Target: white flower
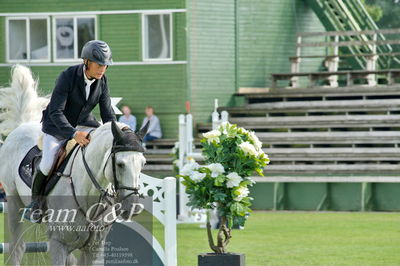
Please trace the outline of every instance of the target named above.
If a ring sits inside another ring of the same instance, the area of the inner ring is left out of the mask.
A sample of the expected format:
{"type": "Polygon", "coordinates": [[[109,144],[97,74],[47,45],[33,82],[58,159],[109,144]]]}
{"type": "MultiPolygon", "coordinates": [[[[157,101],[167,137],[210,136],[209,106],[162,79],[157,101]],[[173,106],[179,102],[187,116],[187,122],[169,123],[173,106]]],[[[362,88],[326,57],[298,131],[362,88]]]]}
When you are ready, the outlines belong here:
{"type": "Polygon", "coordinates": [[[173,161],[173,165],[177,166],[179,164],[179,160],[177,159],[173,161]]]}
{"type": "Polygon", "coordinates": [[[211,177],[216,177],[221,174],[225,172],[225,170],[223,166],[219,163],[213,163],[207,166],[206,167],[211,170],[212,174],[211,172],[211,177]]]}
{"type": "Polygon", "coordinates": [[[256,135],[255,132],[251,131],[249,133],[249,137],[253,142],[255,146],[258,149],[256,150],[261,150],[262,148],[262,143],[256,135]]]}
{"type": "Polygon", "coordinates": [[[196,182],[200,182],[206,175],[206,173],[201,173],[197,171],[193,171],[191,175],[190,176],[191,179],[196,182]]]}
{"type": "Polygon", "coordinates": [[[239,185],[242,180],[242,176],[241,178],[236,172],[232,172],[227,175],[227,182],[226,186],[229,188],[240,186],[239,185]]]}
{"type": "Polygon", "coordinates": [[[241,143],[239,146],[244,152],[245,154],[249,154],[255,156],[259,155],[258,154],[258,153],[255,148],[252,144],[246,141],[246,142],[241,143]]]}
{"type": "Polygon", "coordinates": [[[236,192],[239,194],[233,199],[236,201],[240,201],[245,197],[247,197],[249,193],[249,189],[246,187],[242,187],[242,186],[238,188],[237,187],[236,192]]]}
{"type": "Polygon", "coordinates": [[[203,137],[207,138],[208,143],[213,142],[211,141],[216,141],[214,142],[219,143],[219,137],[221,134],[222,133],[218,130],[211,130],[211,131],[204,133],[203,132],[203,137]]]}
{"type": "Polygon", "coordinates": [[[188,162],[190,163],[185,164],[182,169],[180,173],[181,175],[190,176],[194,170],[196,170],[200,167],[198,163],[192,162],[188,162]]]}

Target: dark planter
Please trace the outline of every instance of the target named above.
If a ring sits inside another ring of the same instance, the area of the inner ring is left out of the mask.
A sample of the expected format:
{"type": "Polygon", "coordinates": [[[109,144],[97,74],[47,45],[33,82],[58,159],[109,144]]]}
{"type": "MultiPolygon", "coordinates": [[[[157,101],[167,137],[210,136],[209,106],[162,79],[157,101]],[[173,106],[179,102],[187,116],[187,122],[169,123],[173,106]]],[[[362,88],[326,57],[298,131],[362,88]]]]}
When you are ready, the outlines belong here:
{"type": "Polygon", "coordinates": [[[244,266],[245,264],[245,254],[233,253],[218,254],[216,253],[203,253],[198,255],[198,266],[244,266]]]}

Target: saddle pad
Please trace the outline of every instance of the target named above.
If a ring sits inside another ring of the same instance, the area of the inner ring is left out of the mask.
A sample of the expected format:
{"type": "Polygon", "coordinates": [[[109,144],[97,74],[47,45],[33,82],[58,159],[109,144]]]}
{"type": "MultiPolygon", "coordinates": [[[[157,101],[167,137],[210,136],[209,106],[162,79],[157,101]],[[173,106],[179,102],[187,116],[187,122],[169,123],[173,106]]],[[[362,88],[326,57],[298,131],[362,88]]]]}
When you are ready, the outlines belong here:
{"type": "MultiPolygon", "coordinates": [[[[31,188],[32,184],[33,174],[39,163],[41,158],[41,150],[36,145],[29,150],[24,158],[21,162],[19,166],[19,173],[20,177],[27,186],[31,188]]],[[[76,144],[70,151],[66,157],[59,166],[47,180],[45,191],[46,196],[52,190],[59,180],[61,176],[57,175],[58,172],[63,172],[75,148],[80,145],[76,144]]]]}
{"type": "Polygon", "coordinates": [[[35,146],[31,148],[21,162],[19,166],[19,174],[21,178],[26,185],[31,188],[32,182],[32,178],[34,170],[34,161],[35,157],[39,157],[41,155],[41,151],[36,144],[35,146]]]}

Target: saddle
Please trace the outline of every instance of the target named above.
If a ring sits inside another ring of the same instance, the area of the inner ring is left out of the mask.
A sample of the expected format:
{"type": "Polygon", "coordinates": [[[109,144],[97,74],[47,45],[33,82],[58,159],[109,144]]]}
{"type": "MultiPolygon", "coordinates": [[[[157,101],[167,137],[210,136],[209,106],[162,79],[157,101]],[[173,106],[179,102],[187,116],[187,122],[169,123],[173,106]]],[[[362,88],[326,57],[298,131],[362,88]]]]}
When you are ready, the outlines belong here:
{"type": "MultiPolygon", "coordinates": [[[[62,173],[68,163],[69,159],[78,145],[78,144],[73,138],[71,140],[64,142],[57,154],[51,170],[48,175],[46,185],[44,191],[44,195],[48,195],[48,193],[52,190],[59,180],[61,176],[59,173],[62,173]]],[[[33,176],[41,160],[42,154],[42,141],[43,135],[41,135],[38,140],[38,144],[32,147],[27,153],[21,162],[19,166],[19,173],[20,177],[26,185],[30,188],[32,187],[33,176]]]]}

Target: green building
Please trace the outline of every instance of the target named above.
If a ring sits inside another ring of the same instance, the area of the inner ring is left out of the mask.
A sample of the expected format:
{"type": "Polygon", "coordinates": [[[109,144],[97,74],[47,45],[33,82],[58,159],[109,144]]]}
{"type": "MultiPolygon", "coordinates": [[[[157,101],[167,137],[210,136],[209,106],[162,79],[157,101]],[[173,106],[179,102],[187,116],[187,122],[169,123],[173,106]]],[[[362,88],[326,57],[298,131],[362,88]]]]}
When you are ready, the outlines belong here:
{"type": "MultiPolygon", "coordinates": [[[[196,123],[209,121],[213,108],[214,98],[218,98],[221,106],[230,106],[235,105],[233,94],[241,87],[265,87],[270,84],[269,74],[273,72],[288,71],[290,67],[288,56],[295,54],[296,32],[324,31],[324,27],[305,0],[221,0],[217,1],[169,0],[107,1],[103,0],[87,1],[70,0],[66,1],[40,0],[36,1],[8,0],[0,0],[0,86],[7,86],[10,76],[10,67],[16,63],[29,65],[40,82],[40,88],[44,94],[50,93],[54,86],[55,79],[62,70],[71,65],[80,63],[79,54],[84,43],[91,39],[100,39],[108,42],[112,49],[115,65],[109,68],[107,72],[111,94],[115,97],[123,97],[122,104],[129,104],[140,122],[143,118],[145,106],[152,104],[161,120],[163,133],[166,138],[176,138],[178,126],[177,119],[178,114],[186,112],[186,102],[189,102],[196,123]]],[[[320,62],[313,62],[307,65],[308,70],[318,69],[320,62]]]]}

